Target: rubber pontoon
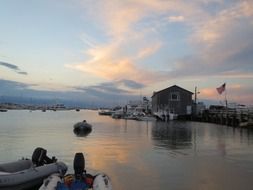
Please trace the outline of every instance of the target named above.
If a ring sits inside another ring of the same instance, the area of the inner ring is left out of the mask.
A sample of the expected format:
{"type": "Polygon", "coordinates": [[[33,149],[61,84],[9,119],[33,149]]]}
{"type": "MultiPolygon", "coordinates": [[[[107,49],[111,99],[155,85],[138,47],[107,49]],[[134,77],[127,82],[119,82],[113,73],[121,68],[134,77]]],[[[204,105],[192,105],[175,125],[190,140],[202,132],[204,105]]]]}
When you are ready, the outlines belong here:
{"type": "Polygon", "coordinates": [[[18,161],[2,164],[0,164],[0,190],[20,190],[34,187],[35,186],[39,186],[43,183],[43,179],[47,178],[49,176],[54,173],[57,173],[63,176],[67,170],[67,166],[62,162],[57,162],[54,157],[51,159],[46,156],[46,150],[40,148],[36,148],[33,154],[32,160],[28,159],[18,160],[18,161]]]}
{"type": "Polygon", "coordinates": [[[84,157],[82,153],[76,153],[74,161],[74,166],[75,174],[69,174],[63,177],[63,178],[58,175],[52,174],[49,178],[45,179],[43,184],[40,188],[39,190],[86,190],[90,189],[97,190],[112,190],[112,186],[110,178],[105,174],[103,173],[98,174],[94,176],[90,174],[87,174],[85,168],[84,170],[85,162],[84,157]]]}

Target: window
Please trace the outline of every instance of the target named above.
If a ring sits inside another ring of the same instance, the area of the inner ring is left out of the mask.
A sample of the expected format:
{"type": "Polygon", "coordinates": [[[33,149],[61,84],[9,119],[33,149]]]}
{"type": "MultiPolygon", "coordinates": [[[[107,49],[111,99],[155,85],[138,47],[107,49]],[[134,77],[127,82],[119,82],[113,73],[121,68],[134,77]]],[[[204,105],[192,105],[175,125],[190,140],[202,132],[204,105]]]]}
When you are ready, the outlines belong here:
{"type": "Polygon", "coordinates": [[[171,95],[170,98],[171,101],[179,101],[180,99],[179,93],[177,92],[173,92],[169,95],[171,95]]]}

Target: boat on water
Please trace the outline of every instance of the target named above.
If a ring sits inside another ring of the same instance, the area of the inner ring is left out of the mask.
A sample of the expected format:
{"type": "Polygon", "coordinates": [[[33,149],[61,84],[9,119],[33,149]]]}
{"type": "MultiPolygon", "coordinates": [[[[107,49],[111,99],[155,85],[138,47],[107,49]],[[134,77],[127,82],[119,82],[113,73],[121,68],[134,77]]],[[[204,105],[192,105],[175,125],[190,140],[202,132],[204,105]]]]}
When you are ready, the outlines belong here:
{"type": "Polygon", "coordinates": [[[0,112],[7,112],[9,110],[5,109],[0,109],[0,112]]]}
{"type": "Polygon", "coordinates": [[[49,176],[54,173],[56,173],[60,176],[65,174],[67,170],[67,166],[62,162],[57,162],[57,159],[54,157],[50,158],[46,155],[47,151],[45,149],[38,147],[34,151],[31,159],[24,159],[12,162],[0,164],[0,190],[21,190],[30,188],[34,188],[39,186],[43,183],[43,179],[47,178],[49,176]]]}
{"type": "Polygon", "coordinates": [[[79,122],[74,125],[74,129],[73,130],[76,135],[80,136],[84,136],[88,134],[92,131],[92,125],[86,122],[86,120],[81,121],[83,122],[79,122]]]}
{"type": "Polygon", "coordinates": [[[100,115],[103,115],[110,116],[115,112],[112,110],[101,110],[97,113],[100,115]]]}
{"type": "Polygon", "coordinates": [[[40,190],[86,190],[90,189],[97,190],[112,190],[112,184],[110,179],[107,175],[103,173],[99,173],[95,175],[90,174],[86,173],[85,166],[85,160],[83,154],[84,153],[76,153],[75,156],[73,164],[74,168],[74,174],[67,174],[67,175],[63,177],[54,174],[45,179],[43,184],[42,185],[39,189],[40,190]]]}
{"type": "Polygon", "coordinates": [[[157,119],[155,117],[146,115],[144,116],[137,116],[136,120],[141,121],[156,121],[157,119]]]}
{"type": "Polygon", "coordinates": [[[164,121],[169,121],[176,120],[178,118],[178,114],[170,112],[164,111],[160,111],[158,112],[154,112],[153,115],[158,119],[164,121]]]}

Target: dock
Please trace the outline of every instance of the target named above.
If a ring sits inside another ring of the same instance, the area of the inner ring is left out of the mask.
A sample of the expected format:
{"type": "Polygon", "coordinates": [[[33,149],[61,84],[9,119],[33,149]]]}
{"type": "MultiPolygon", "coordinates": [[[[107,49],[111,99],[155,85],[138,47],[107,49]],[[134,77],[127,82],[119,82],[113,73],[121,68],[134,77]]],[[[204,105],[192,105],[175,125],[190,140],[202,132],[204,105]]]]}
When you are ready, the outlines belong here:
{"type": "Polygon", "coordinates": [[[214,123],[222,125],[237,127],[240,127],[253,128],[253,109],[251,108],[243,108],[237,109],[239,108],[230,109],[232,108],[228,108],[226,109],[210,110],[206,110],[201,114],[193,117],[193,121],[194,120],[205,122],[214,123]]]}

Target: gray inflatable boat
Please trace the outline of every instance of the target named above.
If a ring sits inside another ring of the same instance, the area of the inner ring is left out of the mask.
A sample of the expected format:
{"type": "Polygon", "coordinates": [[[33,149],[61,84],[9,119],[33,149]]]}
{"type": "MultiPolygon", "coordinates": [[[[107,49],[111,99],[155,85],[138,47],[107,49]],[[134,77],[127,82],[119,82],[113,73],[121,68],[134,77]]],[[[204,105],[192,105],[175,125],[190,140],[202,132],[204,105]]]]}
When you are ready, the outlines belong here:
{"type": "Polygon", "coordinates": [[[62,162],[58,162],[54,157],[51,159],[46,156],[46,150],[40,148],[36,148],[33,154],[32,159],[24,159],[13,162],[8,163],[0,164],[0,190],[21,190],[40,186],[43,182],[43,180],[49,176],[54,173],[58,173],[63,176],[67,170],[67,166],[62,162]]]}

